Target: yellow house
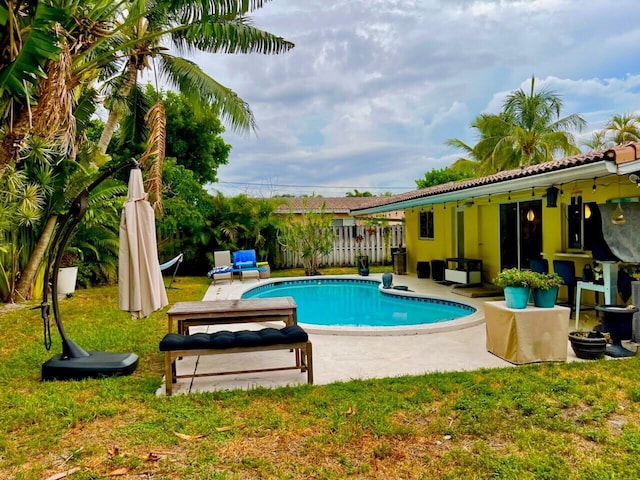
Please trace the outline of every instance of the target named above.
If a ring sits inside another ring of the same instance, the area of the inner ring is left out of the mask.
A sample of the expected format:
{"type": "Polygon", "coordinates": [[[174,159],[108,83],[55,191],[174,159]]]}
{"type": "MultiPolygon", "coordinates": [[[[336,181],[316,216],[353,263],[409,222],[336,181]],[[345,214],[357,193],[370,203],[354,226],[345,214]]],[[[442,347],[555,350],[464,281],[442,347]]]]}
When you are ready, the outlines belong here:
{"type": "MultiPolygon", "coordinates": [[[[546,259],[549,264],[560,258],[574,260],[577,274],[581,275],[584,264],[592,262],[594,250],[599,248],[604,235],[616,235],[624,253],[620,258],[637,256],[626,251],[640,250],[640,142],[601,151],[586,153],[532,166],[501,172],[485,177],[450,183],[379,199],[376,204],[353,211],[353,215],[367,215],[402,209],[405,213],[405,236],[408,274],[416,274],[421,263],[436,261],[455,271],[467,269],[473,272],[467,283],[490,282],[502,269],[513,267],[530,268],[533,259],[546,259]],[[620,217],[614,225],[612,217],[620,217]]],[[[466,279],[455,276],[467,274],[451,272],[454,281],[464,283],[466,279]]]]}

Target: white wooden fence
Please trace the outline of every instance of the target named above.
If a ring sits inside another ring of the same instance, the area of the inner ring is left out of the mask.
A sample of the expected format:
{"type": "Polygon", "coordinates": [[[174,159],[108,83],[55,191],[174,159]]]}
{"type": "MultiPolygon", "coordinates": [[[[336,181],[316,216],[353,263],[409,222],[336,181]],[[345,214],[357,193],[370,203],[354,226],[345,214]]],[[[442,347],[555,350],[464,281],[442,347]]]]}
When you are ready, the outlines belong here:
{"type": "MultiPolygon", "coordinates": [[[[391,262],[390,249],[404,247],[404,225],[389,226],[391,234],[389,241],[389,258],[385,259],[385,248],[382,227],[378,226],[352,226],[332,227],[335,237],[332,251],[322,259],[321,266],[350,266],[355,265],[355,255],[368,255],[370,265],[382,265],[387,261],[391,262]],[[361,239],[358,243],[357,239],[361,239]]],[[[280,268],[295,268],[304,266],[298,256],[291,252],[285,251],[281,248],[280,255],[280,268]]]]}

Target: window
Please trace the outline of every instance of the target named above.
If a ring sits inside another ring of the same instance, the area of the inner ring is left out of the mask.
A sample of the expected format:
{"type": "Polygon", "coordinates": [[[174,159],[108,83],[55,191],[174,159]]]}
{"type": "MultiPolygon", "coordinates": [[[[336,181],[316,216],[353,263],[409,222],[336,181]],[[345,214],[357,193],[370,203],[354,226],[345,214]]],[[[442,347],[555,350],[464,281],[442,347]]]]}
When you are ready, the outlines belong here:
{"type": "Polygon", "coordinates": [[[421,211],[419,217],[419,238],[424,239],[434,239],[434,230],[433,211],[421,211]]]}
{"type": "Polygon", "coordinates": [[[598,208],[595,202],[582,203],[582,196],[572,196],[568,206],[567,217],[567,248],[578,250],[591,250],[592,241],[596,232],[601,231],[601,226],[593,213],[598,208]]]}

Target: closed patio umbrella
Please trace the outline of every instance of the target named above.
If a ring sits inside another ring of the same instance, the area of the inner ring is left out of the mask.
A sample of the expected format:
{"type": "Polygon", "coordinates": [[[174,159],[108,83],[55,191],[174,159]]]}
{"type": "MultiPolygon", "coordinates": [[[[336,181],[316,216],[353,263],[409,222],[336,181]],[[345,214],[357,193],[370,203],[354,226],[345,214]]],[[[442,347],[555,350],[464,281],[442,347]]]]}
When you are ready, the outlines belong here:
{"type": "Polygon", "coordinates": [[[167,305],[168,302],[158,258],[154,213],[145,192],[140,168],[133,168],[130,173],[128,197],[123,208],[120,226],[119,269],[119,308],[131,313],[132,318],[143,318],[167,305]]]}

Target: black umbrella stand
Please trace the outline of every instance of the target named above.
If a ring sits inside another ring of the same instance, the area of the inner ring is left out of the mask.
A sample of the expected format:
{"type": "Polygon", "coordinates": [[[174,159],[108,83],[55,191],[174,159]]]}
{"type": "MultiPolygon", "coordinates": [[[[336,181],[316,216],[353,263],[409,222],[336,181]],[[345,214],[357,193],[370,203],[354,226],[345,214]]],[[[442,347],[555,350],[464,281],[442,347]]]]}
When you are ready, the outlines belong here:
{"type": "Polygon", "coordinates": [[[52,307],[56,325],[62,340],[62,353],[53,357],[42,365],[42,380],[78,380],[86,378],[92,378],[130,375],[136,370],[139,360],[137,355],[133,353],[125,353],[86,351],[67,337],[60,316],[57,291],[59,267],[68,242],[74,229],[84,216],[88,205],[88,198],[91,191],[115,172],[126,167],[137,167],[137,162],[132,159],[107,169],[90,185],[77,196],[72,202],[68,212],[58,220],[58,226],[48,254],[44,280],[43,299],[40,307],[45,329],[45,346],[48,351],[51,347],[50,318],[50,307],[52,307]],[[51,290],[51,306],[48,300],[49,286],[51,290]]]}

